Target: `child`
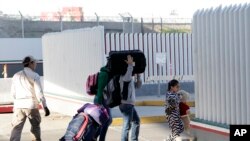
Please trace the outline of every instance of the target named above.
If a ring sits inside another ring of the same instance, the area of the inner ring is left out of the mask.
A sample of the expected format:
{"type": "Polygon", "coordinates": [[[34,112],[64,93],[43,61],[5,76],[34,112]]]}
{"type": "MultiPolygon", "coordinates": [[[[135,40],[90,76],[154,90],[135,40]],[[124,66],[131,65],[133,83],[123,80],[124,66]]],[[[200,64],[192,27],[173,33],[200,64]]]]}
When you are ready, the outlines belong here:
{"type": "Polygon", "coordinates": [[[140,123],[140,119],[138,114],[136,110],[134,104],[135,106],[135,88],[139,88],[141,85],[140,75],[139,74],[135,74],[135,77],[136,81],[134,81],[133,76],[133,69],[134,69],[133,65],[134,63],[133,58],[131,55],[127,55],[127,60],[125,60],[128,65],[127,64],[127,69],[126,74],[121,76],[120,79],[120,84],[122,95],[122,100],[120,106],[119,104],[119,108],[123,116],[123,125],[121,141],[128,141],[129,139],[129,133],[131,130],[131,137],[130,135],[131,141],[138,141],[139,139],[140,123]]]}
{"type": "Polygon", "coordinates": [[[184,130],[183,122],[181,121],[180,114],[179,106],[180,102],[180,97],[177,93],[179,90],[179,83],[177,80],[173,79],[168,84],[168,91],[166,95],[166,105],[165,112],[167,117],[167,121],[171,130],[171,134],[169,139],[170,141],[174,141],[184,130]]]}
{"type": "Polygon", "coordinates": [[[189,109],[191,108],[187,105],[187,101],[189,97],[189,93],[183,90],[179,90],[181,91],[178,91],[178,93],[181,99],[181,101],[179,105],[180,111],[180,115],[182,120],[184,124],[184,129],[187,134],[190,135],[190,117],[189,119],[190,111],[189,109]]]}

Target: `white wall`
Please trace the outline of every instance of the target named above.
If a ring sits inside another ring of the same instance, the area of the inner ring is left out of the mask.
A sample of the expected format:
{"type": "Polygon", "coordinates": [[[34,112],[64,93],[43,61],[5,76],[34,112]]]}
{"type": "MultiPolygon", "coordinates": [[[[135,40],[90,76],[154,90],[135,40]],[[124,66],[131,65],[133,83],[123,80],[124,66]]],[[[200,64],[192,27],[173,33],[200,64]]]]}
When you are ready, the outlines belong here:
{"type": "Polygon", "coordinates": [[[196,107],[196,117],[205,120],[225,124],[250,124],[250,111],[249,107],[250,91],[249,83],[250,79],[250,63],[249,59],[250,49],[250,40],[249,42],[250,32],[249,28],[250,20],[250,4],[246,4],[244,5],[235,5],[227,7],[218,7],[214,9],[205,9],[197,11],[194,15],[193,20],[193,27],[194,69],[195,85],[196,107]]]}
{"type": "Polygon", "coordinates": [[[13,103],[13,100],[10,94],[11,84],[11,80],[10,78],[6,78],[4,79],[0,79],[0,105],[2,104],[6,104],[13,103]]]}
{"type": "Polygon", "coordinates": [[[41,38],[0,38],[0,62],[9,61],[23,60],[24,57],[28,55],[33,55],[36,59],[41,60],[42,60],[42,49],[41,38]]]}
{"type": "MultiPolygon", "coordinates": [[[[92,73],[96,73],[103,66],[105,61],[104,50],[104,27],[95,27],[93,28],[89,28],[73,30],[63,31],[64,32],[45,34],[42,38],[43,53],[44,81],[44,90],[46,94],[53,98],[57,100],[61,97],[65,100],[65,98],[69,100],[75,101],[76,100],[80,103],[88,101],[92,102],[92,98],[86,94],[85,84],[88,75],[92,73]]],[[[62,111],[59,103],[55,104],[56,101],[51,102],[50,106],[56,111],[62,111]]],[[[74,113],[76,109],[80,106],[76,106],[69,110],[69,114],[74,113]]]]}

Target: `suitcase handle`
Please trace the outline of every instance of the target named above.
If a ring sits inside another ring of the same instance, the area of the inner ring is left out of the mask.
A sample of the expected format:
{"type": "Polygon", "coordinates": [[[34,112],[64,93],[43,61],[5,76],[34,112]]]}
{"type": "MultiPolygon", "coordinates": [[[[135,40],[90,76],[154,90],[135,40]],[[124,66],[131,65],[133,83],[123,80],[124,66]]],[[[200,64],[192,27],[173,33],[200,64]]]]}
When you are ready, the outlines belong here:
{"type": "Polygon", "coordinates": [[[88,117],[85,113],[78,113],[84,116],[85,120],[83,125],[80,129],[76,136],[75,135],[74,139],[76,141],[81,137],[83,131],[85,130],[88,123],[89,118],[88,117]]]}

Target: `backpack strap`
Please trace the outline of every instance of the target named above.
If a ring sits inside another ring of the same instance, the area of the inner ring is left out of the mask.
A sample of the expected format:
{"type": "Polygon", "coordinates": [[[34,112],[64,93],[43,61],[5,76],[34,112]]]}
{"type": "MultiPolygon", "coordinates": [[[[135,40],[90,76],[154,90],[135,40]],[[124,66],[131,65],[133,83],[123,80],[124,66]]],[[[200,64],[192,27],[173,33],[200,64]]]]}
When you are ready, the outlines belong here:
{"type": "Polygon", "coordinates": [[[74,141],[75,141],[80,138],[82,134],[81,133],[86,129],[89,119],[90,118],[86,115],[88,114],[86,114],[82,112],[78,114],[83,115],[85,120],[83,125],[81,127],[79,131],[75,137],[74,136],[74,141]]]}

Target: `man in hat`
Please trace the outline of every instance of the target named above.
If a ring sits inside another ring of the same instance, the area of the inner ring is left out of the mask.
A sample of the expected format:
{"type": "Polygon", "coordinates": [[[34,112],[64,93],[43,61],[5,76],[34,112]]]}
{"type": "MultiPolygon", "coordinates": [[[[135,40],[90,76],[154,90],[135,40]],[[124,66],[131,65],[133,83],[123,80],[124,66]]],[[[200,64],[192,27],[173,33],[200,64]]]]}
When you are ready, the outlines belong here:
{"type": "Polygon", "coordinates": [[[12,123],[13,128],[11,132],[10,141],[20,141],[21,137],[21,133],[26,120],[28,118],[31,125],[31,129],[32,141],[41,141],[41,132],[40,128],[41,118],[39,111],[39,103],[41,102],[46,116],[50,115],[50,111],[47,107],[46,100],[43,93],[42,86],[41,88],[40,76],[35,72],[34,71],[36,67],[36,61],[33,56],[28,56],[23,59],[23,63],[24,69],[18,72],[13,76],[12,81],[11,93],[14,99],[14,107],[13,111],[14,111],[12,123]]]}

